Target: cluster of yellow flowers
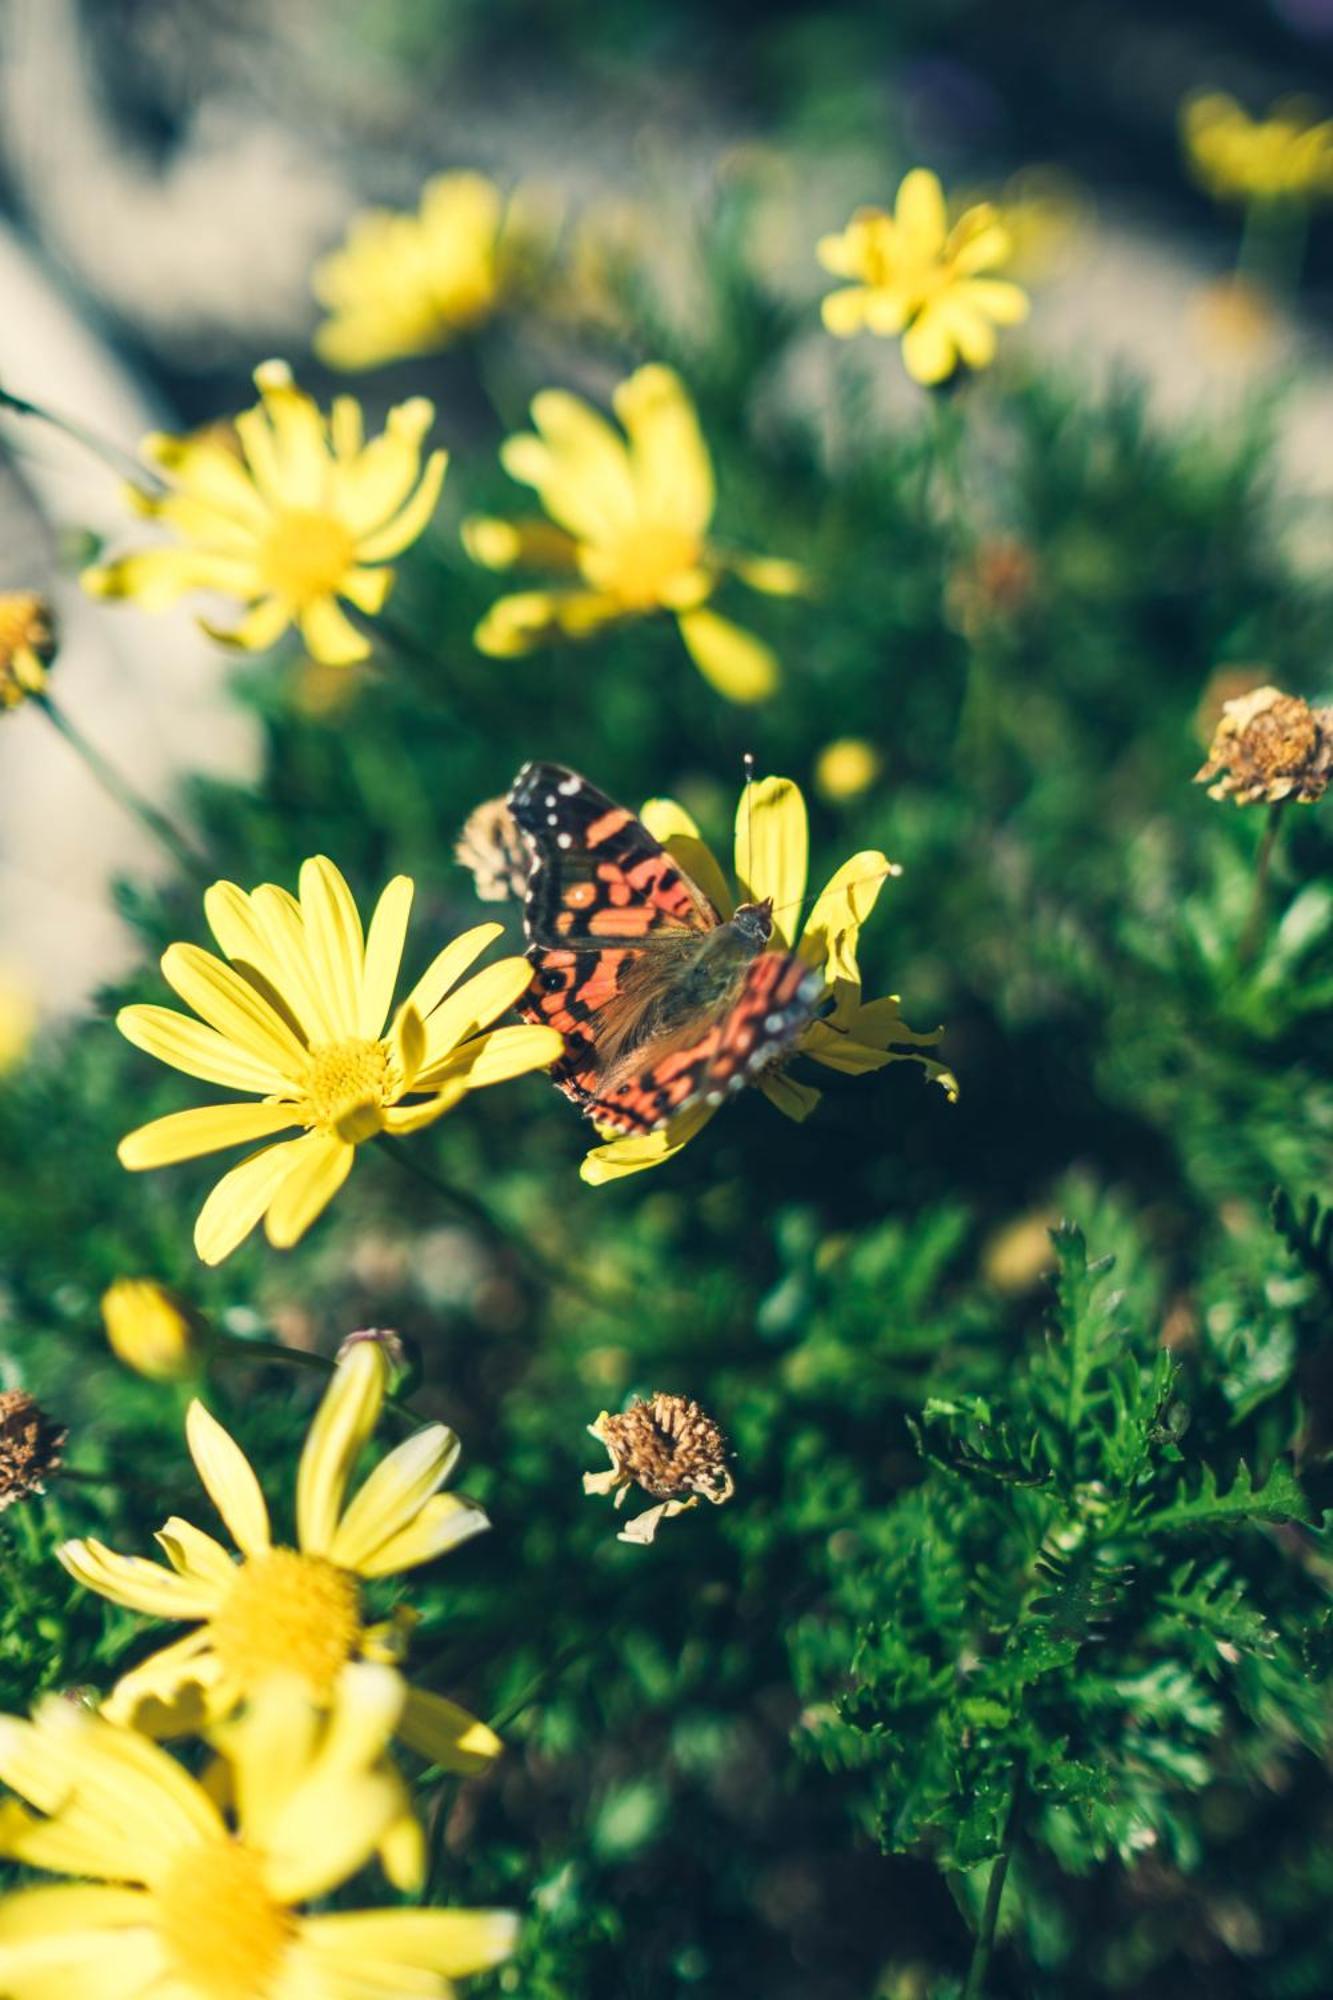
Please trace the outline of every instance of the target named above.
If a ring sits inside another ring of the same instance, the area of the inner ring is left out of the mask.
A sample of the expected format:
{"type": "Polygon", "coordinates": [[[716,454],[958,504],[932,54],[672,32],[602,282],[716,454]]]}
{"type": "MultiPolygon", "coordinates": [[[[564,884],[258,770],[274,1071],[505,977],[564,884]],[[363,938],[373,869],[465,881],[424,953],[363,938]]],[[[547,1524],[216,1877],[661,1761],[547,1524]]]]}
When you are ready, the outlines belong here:
{"type": "Polygon", "coordinates": [[[234,1440],[197,1399],[187,1413],[187,1442],[201,1481],[239,1551],[175,1516],[157,1534],[167,1565],[117,1554],[93,1539],[69,1541],[57,1553],[73,1578],[116,1604],[190,1629],[122,1678],[98,1714],[66,1698],[48,1697],[30,1721],[0,1717],[0,1776],[15,1796],[0,1807],[0,1854],[72,1882],[23,1889],[0,1900],[0,1989],[14,2000],[117,2000],[156,1993],[211,2000],[344,2000],[351,1992],[447,1997],[454,1979],[497,1965],[514,1949],[517,1921],[509,1911],[403,1908],[313,1913],[305,1909],[376,1861],[394,1888],[412,1893],[424,1880],[424,1837],[388,1748],[394,1739],[445,1772],[476,1773],[501,1751],[495,1732],[443,1697],[411,1686],[400,1671],[410,1619],[402,1607],[389,1621],[365,1622],[366,1587],[431,1560],[489,1525],[477,1506],[442,1489],[458,1457],[458,1441],[444,1425],[429,1425],[387,1454],[348,1499],[352,1468],[375,1427],[390,1380],[385,1347],[372,1336],[349,1341],[311,1424],[297,1471],[295,1548],[275,1543],[260,1480],[234,1440]],[[201,1781],[163,1745],[202,1736],[214,1761],[201,1781]]]}

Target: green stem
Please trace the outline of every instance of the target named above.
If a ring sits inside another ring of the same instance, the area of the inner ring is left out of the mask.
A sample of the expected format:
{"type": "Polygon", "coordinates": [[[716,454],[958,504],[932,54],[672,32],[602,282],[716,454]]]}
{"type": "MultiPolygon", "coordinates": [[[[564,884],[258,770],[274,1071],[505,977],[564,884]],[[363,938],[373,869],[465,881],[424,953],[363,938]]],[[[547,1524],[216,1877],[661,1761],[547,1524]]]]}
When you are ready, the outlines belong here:
{"type": "Polygon", "coordinates": [[[1015,1842],[1025,1789],[1025,1764],[1021,1759],[1015,1771],[1013,1790],[1000,1850],[992,1865],[985,1901],[962,2000],[982,2000],[994,1945],[1004,1888],[1015,1842]]]}
{"type": "Polygon", "coordinates": [[[1236,264],[1236,275],[1246,283],[1280,298],[1293,296],[1299,290],[1308,233],[1309,213],[1307,204],[1299,199],[1276,200],[1251,200],[1246,206],[1236,264]]]}
{"type": "Polygon", "coordinates": [[[44,691],[30,697],[78,756],[98,784],[114,802],[138,821],[169,855],[175,864],[207,887],[215,880],[217,872],[203,856],[199,855],[166,817],[146,800],[44,691]]]}
{"type": "MultiPolygon", "coordinates": [[[[245,1338],[222,1333],[216,1336],[211,1358],[216,1359],[220,1356],[254,1362],[272,1362],[318,1373],[326,1379],[334,1374],[338,1365],[336,1356],[330,1357],[314,1351],[290,1347],[274,1340],[245,1338]]],[[[392,1395],[385,1395],[384,1406],[407,1422],[420,1423],[420,1418],[408,1405],[392,1395]]]]}
{"type": "Polygon", "coordinates": [[[553,1288],[568,1290],[597,1307],[628,1303],[628,1299],[601,1295],[584,1278],[549,1261],[527,1239],[514,1232],[474,1194],[442,1180],[420,1162],[402,1140],[382,1135],[378,1142],[400,1167],[474,1223],[491,1245],[513,1256],[526,1270],[530,1279],[553,1288]]]}
{"type": "Polygon", "coordinates": [[[97,457],[119,477],[128,479],[139,488],[152,487],[161,493],[167,490],[166,483],[154,472],[117,444],[102,437],[78,421],[21,397],[0,387],[0,409],[48,424],[97,457]]]}
{"type": "Polygon", "coordinates": [[[1264,831],[1257,854],[1254,879],[1249,910],[1237,950],[1238,964],[1247,968],[1254,960],[1261,940],[1267,908],[1270,872],[1275,849],[1282,822],[1285,800],[1270,805],[1264,831]]]}

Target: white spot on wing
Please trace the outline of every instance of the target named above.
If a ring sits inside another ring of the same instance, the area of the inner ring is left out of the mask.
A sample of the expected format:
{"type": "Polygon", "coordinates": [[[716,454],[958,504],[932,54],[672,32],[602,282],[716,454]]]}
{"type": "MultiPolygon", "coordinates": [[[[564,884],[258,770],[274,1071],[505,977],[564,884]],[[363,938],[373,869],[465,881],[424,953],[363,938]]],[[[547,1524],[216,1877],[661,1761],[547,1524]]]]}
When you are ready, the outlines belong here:
{"type": "Polygon", "coordinates": [[[571,775],[570,777],[560,782],[557,790],[566,797],[572,797],[582,789],[582,781],[579,777],[571,775]]]}

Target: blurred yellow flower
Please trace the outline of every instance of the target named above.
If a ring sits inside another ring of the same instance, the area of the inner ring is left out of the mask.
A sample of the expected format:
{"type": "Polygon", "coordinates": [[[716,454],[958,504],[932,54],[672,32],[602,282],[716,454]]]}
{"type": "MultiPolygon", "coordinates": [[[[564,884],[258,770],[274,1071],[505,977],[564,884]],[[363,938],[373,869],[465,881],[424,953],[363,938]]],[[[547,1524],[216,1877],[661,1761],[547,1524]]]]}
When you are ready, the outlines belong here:
{"type": "Polygon", "coordinates": [[[842,233],[825,236],[816,247],[819,260],[834,275],[854,282],[825,296],[821,309],[826,330],[841,338],[863,331],[901,338],[904,364],[913,379],[927,386],[944,382],[960,364],[975,370],[989,366],[996,352],[995,327],[1018,324],[1030,309],[1026,293],[1013,282],[980,275],[1003,266],[1011,255],[1010,237],[991,204],[969,208],[951,228],[939,178],[924,168],[908,173],[899,188],[893,214],[871,206],[858,210],[842,233]]]}
{"type": "Polygon", "coordinates": [[[1240,104],[1225,92],[1202,92],[1187,99],[1181,110],[1181,133],[1186,156],[1195,179],[1214,199],[1243,201],[1322,200],[1333,197],[1333,120],[1319,120],[1308,101],[1292,98],[1274,105],[1266,119],[1251,119],[1240,104]]]}
{"type": "Polygon", "coordinates": [[[149,436],[142,453],[165,477],[165,491],[126,490],[132,510],[172,530],[177,544],[150,548],[85,570],[82,583],[95,596],[133,600],[155,612],[187,593],[207,590],[246,607],[239,623],[225,631],[201,620],[213,636],[248,650],[263,650],[296,625],[311,656],[326,665],[343,665],[368,657],[370,641],[346,616],[339,599],[372,616],[382,609],[394,581],[385,563],[420,537],[436,508],[448,455],[438,449],[422,464],[422,443],[435,415],[432,403],[418,396],[390,410],[383,433],[366,442],[360,405],[350,397],[336,397],[327,420],[310,397],[296,387],[286,363],[269,360],[254,372],[261,403],[235,418],[236,451],[213,428],[197,437],[149,436]]]}
{"type": "MultiPolygon", "coordinates": [[[[860,928],[873,909],[884,881],[901,871],[877,850],[862,850],[838,868],[813,903],[802,930],[797,930],[807,882],[808,830],[806,806],[799,788],[787,778],[768,777],[744,788],[736,814],[734,872],[746,902],[773,901],[772,949],[793,951],[824,972],[832,1003],[828,1012],[805,1027],[794,1050],[841,1074],[861,1075],[900,1060],[916,1061],[953,1099],[958,1091],[952,1072],[927,1052],[944,1031],[918,1034],[903,1024],[897,995],[865,1001],[857,958],[860,928]]],[[[699,1102],[655,1133],[614,1139],[590,1151],[581,1168],[582,1179],[595,1185],[659,1165],[679,1151],[710,1120],[718,1106],[699,1102]]],[[[644,805],[641,821],[704,891],[723,918],[731,916],[736,904],[724,873],[689,814],[672,799],[654,799],[644,805]]],[[[781,1112],[803,1121],[820,1102],[821,1091],[791,1077],[780,1063],[759,1074],[758,1086],[781,1112]]]]}
{"type": "Polygon", "coordinates": [[[675,372],[656,364],[642,367],[617,387],[613,400],[624,438],[589,404],[562,390],[544,390],[531,404],[535,431],[507,439],[500,457],[510,476],[535,488],[550,520],[471,519],[464,524],[464,544],[475,561],[497,571],[525,565],[566,573],[571,583],[503,597],[493,605],[474,635],[481,651],[495,657],[518,656],[557,636],[582,639],[614,623],[664,611],[674,616],[694,662],[718,691],[737,703],[761,700],[776,687],[779,666],[769,646],[709,608],[709,600],[728,573],[762,593],[791,596],[803,587],[803,574],[794,562],[723,551],[707,539],[715,501],[712,464],[690,398],[675,372]]]}
{"type": "MultiPolygon", "coordinates": [[[[171,1517],[156,1535],[170,1566],[116,1553],[95,1539],[66,1541],[57,1552],[63,1565],[82,1585],[117,1604],[153,1617],[188,1622],[194,1629],[123,1676],[102,1709],[109,1719],[163,1737],[214,1724],[257,1695],[274,1676],[295,1675],[309,1700],[322,1707],[335,1702],[344,1668],[359,1658],[394,1664],[403,1652],[403,1621],[366,1625],[362,1616],[362,1581],[396,1575],[435,1558],[489,1526],[483,1510],[459,1496],[439,1491],[460,1454],[457,1437],[443,1424],[430,1424],[385,1455],[349,1502],[346,1488],[355,1463],[375,1426],[387,1391],[391,1362],[381,1346],[363,1341],[345,1351],[311,1423],[299,1462],[296,1492],[297,1548],[273,1544],[267,1507],[256,1474],[236,1442],[196,1398],[189,1407],[185,1435],[200,1478],[242,1555],[235,1561],[222,1544],[180,1517],[171,1517]]],[[[503,1747],[493,1731],[439,1695],[408,1687],[393,1725],[398,1738],[445,1769],[468,1773],[484,1767],[503,1747]]]]}
{"type": "Polygon", "coordinates": [[[874,745],[862,738],[842,737],[827,744],[817,757],[814,769],[815,790],[830,803],[845,802],[861,795],[876,781],[882,767],[882,757],[874,745]]]}
{"type": "Polygon", "coordinates": [[[47,681],[47,669],[54,657],[57,643],[53,615],[47,600],[33,592],[0,593],[0,710],[16,708],[30,696],[43,692],[47,681]]]}
{"type": "Polygon", "coordinates": [[[344,243],[315,266],[312,290],[331,315],[315,333],[315,351],[332,367],[349,371],[440,349],[460,334],[483,324],[509,302],[531,264],[543,234],[533,205],[518,195],[508,201],[494,182],[474,172],[453,172],[428,181],[415,214],[372,208],[353,218],[344,243]]]}
{"type": "Polygon", "coordinates": [[[152,1279],[117,1279],[102,1295],[101,1310],[108,1343],[119,1360],[145,1378],[157,1381],[183,1380],[197,1372],[201,1357],[201,1346],[207,1330],[203,1321],[176,1293],[152,1279]]]}
{"type": "Polygon", "coordinates": [[[307,1913],[302,1906],[339,1888],[411,1823],[403,1787],[382,1760],[402,1686],[391,1673],[365,1666],[344,1675],[329,1721],[321,1723],[291,1681],[272,1683],[241,1720],[218,1735],[221,1765],[202,1783],[160,1747],[54,1696],[43,1702],[32,1721],[0,1716],[0,1775],[18,1796],[0,1808],[0,1851],[16,1861],[74,1881],[18,1889],[0,1900],[0,1987],[11,2000],[143,2000],[348,2000],[352,1993],[450,1998],[454,1979],[502,1962],[514,1948],[517,1918],[504,1911],[392,1907],[307,1913]]]}
{"type": "Polygon", "coordinates": [[[38,1018],[37,1006],[30,987],[0,965],[0,1079],[19,1066],[31,1045],[38,1018]]]}
{"type": "Polygon", "coordinates": [[[400,969],[414,884],[400,875],[383,890],[366,935],[345,878],[329,860],[318,856],[302,866],[299,899],[269,883],[248,894],[231,882],[214,883],[204,898],[205,915],[228,963],[192,944],[172,944],[161,961],[166,980],[201,1019],[158,1006],[134,1005],[120,1010],[116,1025],[133,1044],[192,1077],[255,1096],[253,1103],[223,1103],[174,1113],[130,1132],[118,1147],[121,1164],[135,1171],[160,1167],[303,1127],[302,1137],[264,1146],[222,1177],[200,1211],[193,1241],[205,1263],[219,1264],[263,1218],[269,1242],[281,1249],[296,1243],[343,1185],[358,1145],[378,1135],[413,1133],[450,1109],[469,1091],[547,1065],[563,1046],[553,1030],[523,1025],[489,1028],[526,987],[531,971],[522,957],[508,957],[457,983],[503,928],[495,923],[474,927],[440,951],[387,1026],[400,969]]]}

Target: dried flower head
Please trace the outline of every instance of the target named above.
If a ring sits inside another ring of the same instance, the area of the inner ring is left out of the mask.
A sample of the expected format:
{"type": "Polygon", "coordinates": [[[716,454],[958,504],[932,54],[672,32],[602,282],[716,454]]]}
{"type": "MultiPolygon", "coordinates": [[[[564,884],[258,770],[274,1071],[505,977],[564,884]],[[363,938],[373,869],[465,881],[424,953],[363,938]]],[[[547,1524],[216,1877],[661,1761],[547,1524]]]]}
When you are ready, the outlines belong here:
{"type": "Polygon", "coordinates": [[[694,1507],[701,1496],[718,1505],[733,1497],[734,1481],[728,1465],[729,1449],[720,1427],[697,1403],[678,1395],[660,1392],[648,1400],[638,1399],[619,1415],[604,1411],[587,1429],[606,1446],[612,1462],[608,1471],[584,1474],[584,1491],[591,1494],[615,1493],[615,1506],[621,1506],[631,1485],[636,1485],[659,1504],[628,1523],[619,1540],[650,1543],[661,1520],[694,1507]]]}
{"type": "Polygon", "coordinates": [[[503,796],[479,804],[465,822],[455,848],[455,859],[472,873],[477,897],[488,902],[524,898],[529,870],[529,860],[523,837],[503,796]]]}
{"type": "Polygon", "coordinates": [[[1290,800],[1313,804],[1323,796],[1333,775],[1333,708],[1313,708],[1305,701],[1269,685],[1225,703],[1205,765],[1195,774],[1196,782],[1218,779],[1209,789],[1213,798],[1233,796],[1239,805],[1290,800]]]}
{"type": "Polygon", "coordinates": [[[60,1453],[68,1432],[53,1422],[28,1393],[17,1389],[0,1392],[0,1510],[45,1490],[45,1481],[61,1464],[60,1453]]]}
{"type": "Polygon", "coordinates": [[[1028,608],[1040,580],[1033,550],[1016,536],[996,535],[983,539],[973,554],[951,572],[946,589],[946,610],[952,626],[972,638],[987,628],[1017,618],[1028,608]]]}
{"type": "Polygon", "coordinates": [[[0,709],[13,709],[30,696],[41,693],[46,684],[46,671],[57,650],[57,635],[51,607],[44,598],[33,592],[0,593],[0,709]]]}

